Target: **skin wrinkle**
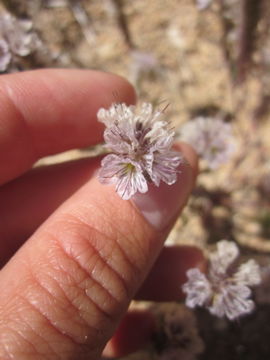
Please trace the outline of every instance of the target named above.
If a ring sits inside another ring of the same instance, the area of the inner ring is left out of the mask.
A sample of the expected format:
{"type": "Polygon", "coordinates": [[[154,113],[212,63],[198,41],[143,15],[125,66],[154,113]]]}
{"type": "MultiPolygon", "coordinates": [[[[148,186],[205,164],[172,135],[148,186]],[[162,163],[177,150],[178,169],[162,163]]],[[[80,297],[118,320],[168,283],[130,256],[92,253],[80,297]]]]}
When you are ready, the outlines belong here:
{"type": "MultiPolygon", "coordinates": [[[[110,300],[114,300],[111,302],[115,302],[118,307],[120,304],[119,300],[117,299],[95,279],[91,276],[89,276],[89,272],[76,260],[73,259],[75,258],[68,253],[67,254],[66,250],[61,247],[61,249],[69,259],[77,265],[83,273],[84,277],[83,279],[78,282],[71,274],[71,272],[61,266],[61,271],[65,272],[71,277],[74,282],[74,286],[78,289],[84,289],[83,293],[87,295],[88,299],[89,297],[90,296],[86,293],[93,287],[97,285],[100,291],[104,292],[110,300]],[[85,288],[85,286],[81,287],[80,285],[87,281],[88,280],[92,280],[93,284],[89,290],[89,288],[85,288]]],[[[111,321],[113,321],[113,318],[108,311],[104,309],[95,301],[90,297],[90,301],[91,299],[97,307],[103,314],[105,316],[111,321]]],[[[67,296],[65,289],[66,284],[65,283],[63,287],[59,284],[59,280],[55,280],[64,292],[65,295],[67,296]]],[[[69,298],[67,299],[71,301],[69,298]]],[[[77,306],[76,309],[78,310],[77,306]]]]}
{"type": "MultiPolygon", "coordinates": [[[[55,282],[63,292],[67,300],[67,303],[71,305],[72,307],[82,320],[84,324],[78,324],[81,325],[86,325],[86,328],[89,324],[89,320],[88,322],[85,317],[82,316],[81,311],[82,309],[74,304],[74,299],[71,299],[66,290],[67,290],[70,284],[65,284],[61,285],[62,283],[59,278],[57,279],[49,275],[55,282]]],[[[68,271],[66,267],[61,267],[60,271],[68,274],[74,281],[74,287],[77,291],[79,289],[84,290],[80,286],[81,282],[82,284],[86,279],[92,280],[89,275],[84,269],[80,267],[80,272],[82,272],[84,278],[79,282],[71,276],[71,271],[68,271]]],[[[98,303],[91,298],[92,297],[87,296],[86,299],[91,301],[91,305],[94,305],[97,310],[103,315],[103,317],[112,322],[113,320],[109,313],[102,309],[98,303]]],[[[63,254],[66,256],[74,263],[77,268],[79,264],[68,254],[63,254]]],[[[103,291],[104,289],[100,284],[93,280],[94,284],[98,284],[103,291]]],[[[59,295],[56,296],[49,291],[53,298],[59,298],[59,295]]],[[[41,284],[40,279],[37,279],[38,283],[43,287],[45,286],[41,284]]],[[[80,293],[85,295],[85,290],[80,293]]],[[[107,295],[109,295],[106,290],[105,288],[107,295]]],[[[69,270],[72,267],[70,266],[69,270]]],[[[96,328],[92,326],[94,329],[96,328]]]]}
{"type": "MultiPolygon", "coordinates": [[[[88,357],[92,354],[96,355],[96,350],[93,345],[93,349],[83,344],[76,348],[76,353],[74,357],[74,349],[73,345],[70,349],[60,349],[59,345],[60,341],[55,341],[56,350],[54,350],[50,347],[51,354],[45,349],[44,354],[40,352],[40,348],[41,344],[40,343],[36,346],[33,346],[34,351],[30,355],[29,353],[25,354],[25,347],[19,345],[18,348],[24,348],[24,353],[20,355],[20,352],[10,348],[9,355],[8,353],[9,358],[4,360],[14,359],[27,360],[33,359],[34,360],[49,360],[72,359],[76,360],[81,359],[78,355],[82,355],[82,360],[88,357]],[[37,358],[38,353],[41,357],[37,358]],[[16,356],[19,354],[19,357],[16,356]],[[22,359],[22,355],[24,356],[22,359]]],[[[45,344],[49,346],[49,342],[47,342],[45,338],[40,337],[45,344]]],[[[20,330],[19,335],[23,341],[25,340],[20,330]]],[[[50,321],[44,317],[43,317],[47,322],[47,324],[50,324],[50,321]]],[[[14,332],[15,337],[19,336],[18,335],[18,331],[14,332]]],[[[33,345],[26,340],[27,344],[33,345]]],[[[63,344],[63,338],[61,341],[61,345],[63,344]]],[[[37,336],[36,331],[34,336],[37,336]]],[[[50,343],[53,343],[50,338],[50,343]]],[[[59,335],[63,336],[60,332],[59,335]]],[[[55,333],[54,336],[55,338],[55,333]]]]}
{"type": "MultiPolygon", "coordinates": [[[[19,344],[19,343],[23,342],[26,343],[34,349],[35,349],[34,351],[35,353],[36,349],[22,334],[21,331],[11,329],[10,324],[9,325],[8,331],[9,333],[9,340],[11,332],[14,336],[11,335],[11,337],[12,341],[14,337],[18,343],[18,345],[17,347],[21,347],[19,344]]],[[[3,358],[1,353],[0,355],[1,357],[1,360],[14,360],[14,352],[12,355],[12,349],[10,349],[10,343],[1,342],[3,343],[4,350],[6,354],[4,354],[8,357],[3,358]]],[[[14,347],[13,345],[12,343],[12,347],[14,347]]],[[[37,354],[39,353],[37,352],[36,352],[37,354]]],[[[25,351],[24,354],[25,356],[25,351]]]]}
{"type": "MultiPolygon", "coordinates": [[[[43,315],[44,315],[44,314],[43,313],[43,315]]],[[[96,331],[95,330],[95,332],[96,332],[96,331]]],[[[45,340],[46,340],[46,339],[45,338],[45,340]]]]}
{"type": "MultiPolygon", "coordinates": [[[[125,293],[124,298],[128,299],[129,295],[129,291],[127,285],[123,276],[120,276],[120,272],[113,268],[106,257],[104,256],[103,258],[102,254],[102,250],[99,250],[95,248],[93,244],[92,243],[92,247],[96,254],[97,255],[103,260],[104,264],[105,265],[116,275],[122,284],[125,291],[125,293]]],[[[103,284],[101,284],[101,285],[105,291],[106,290],[109,295],[120,305],[121,301],[119,301],[110,289],[105,289],[103,284]]],[[[92,272],[92,278],[95,279],[96,282],[99,282],[93,276],[96,272],[95,267],[92,272]]],[[[103,238],[105,239],[104,235],[103,238]]]]}
{"type": "MultiPolygon", "coordinates": [[[[110,213],[105,212],[106,216],[106,218],[109,222],[113,230],[113,234],[117,234],[116,238],[116,242],[123,253],[128,260],[128,261],[136,272],[137,273],[133,272],[134,274],[139,275],[141,267],[133,261],[131,260],[129,255],[128,254],[121,245],[119,239],[124,239],[129,242],[130,246],[128,247],[129,249],[129,254],[130,252],[130,247],[131,245],[134,249],[134,244],[136,244],[139,249],[140,250],[135,252],[140,253],[141,258],[143,258],[144,257],[145,249],[142,250],[139,246],[140,242],[138,238],[134,237],[134,233],[124,234],[121,230],[111,219],[110,213]],[[120,234],[120,236],[117,235],[120,234]]],[[[123,228],[127,228],[128,229],[133,227],[131,225],[136,226],[136,221],[132,221],[130,224],[130,221],[126,221],[125,218],[122,218],[121,225],[123,228]]],[[[137,220],[137,216],[133,215],[133,219],[137,220]]],[[[146,257],[147,259],[147,254],[146,257]]]]}
{"type": "MultiPolygon", "coordinates": [[[[120,254],[130,267],[132,271],[126,272],[128,271],[119,271],[118,268],[113,266],[116,263],[112,257],[112,253],[115,253],[116,249],[112,252],[111,252],[109,257],[103,256],[108,265],[123,279],[125,287],[127,292],[127,296],[130,296],[130,291],[125,283],[129,283],[139,276],[140,272],[140,268],[136,264],[134,261],[132,261],[120,243],[120,238],[122,241],[127,241],[127,235],[120,231],[119,227],[116,226],[115,222],[110,221],[110,216],[104,212],[104,207],[102,208],[99,204],[95,204],[95,215],[97,215],[97,208],[100,212],[99,218],[106,218],[107,222],[110,226],[104,226],[102,231],[91,225],[91,229],[92,229],[102,237],[113,243],[111,236],[112,233],[115,239],[114,243],[114,247],[116,246],[120,253],[120,254]],[[110,228],[113,230],[109,234],[105,234],[103,230],[110,228]],[[132,280],[130,277],[131,275],[126,274],[132,274],[132,280]]],[[[102,247],[97,250],[102,256],[102,247]]],[[[85,220],[79,219],[89,227],[88,223],[86,224],[85,220]]],[[[117,265],[120,263],[118,258],[117,265]]],[[[136,243],[136,239],[134,239],[133,242],[136,243]]],[[[85,206],[87,210],[90,208],[85,206]]],[[[104,225],[104,219],[103,221],[103,225],[104,225]]]]}
{"type": "MultiPolygon", "coordinates": [[[[89,275],[83,268],[84,273],[84,277],[80,282],[76,282],[75,278],[73,276],[74,285],[75,283],[74,287],[76,290],[80,289],[81,291],[80,295],[87,295],[87,299],[89,297],[88,292],[94,288],[99,286],[99,291],[101,290],[105,292],[107,296],[108,295],[108,291],[101,286],[95,279],[89,277],[89,275]],[[85,288],[87,286],[83,284],[88,280],[93,282],[90,287],[85,288]]],[[[112,321],[112,318],[109,313],[98,304],[90,297],[90,301],[91,299],[93,301],[100,312],[102,312],[105,317],[112,321]]],[[[82,311],[85,312],[82,307],[78,307],[75,305],[77,297],[75,297],[71,300],[69,299],[76,310],[79,310],[80,314],[79,313],[80,317],[83,317],[81,313],[82,311]]],[[[68,300],[68,296],[65,290],[65,284],[62,288],[62,285],[61,288],[68,300]]],[[[115,299],[112,299],[116,302],[119,302],[115,299]]],[[[71,258],[67,253],[67,255],[71,260],[71,258]]],[[[70,273],[66,272],[69,276],[70,276],[70,273]]]]}
{"type": "MultiPolygon", "coordinates": [[[[139,250],[131,251],[125,255],[130,259],[134,258],[136,260],[141,257],[140,264],[137,264],[136,269],[140,269],[132,276],[132,279],[126,279],[130,284],[131,280],[134,285],[132,289],[129,293],[130,297],[134,294],[134,292],[143,279],[142,278],[140,270],[147,262],[147,266],[150,266],[149,261],[149,256],[150,250],[147,251],[141,255],[142,250],[140,250],[145,244],[144,237],[141,233],[150,232],[149,225],[144,223],[142,229],[140,229],[140,226],[136,224],[136,212],[133,212],[132,217],[134,220],[134,225],[138,230],[131,235],[135,233],[137,234],[139,229],[139,234],[132,241],[128,241],[129,245],[129,249],[127,243],[128,234],[122,238],[122,236],[119,236],[119,227],[121,231],[122,226],[128,225],[128,229],[130,226],[130,222],[125,223],[125,218],[120,213],[118,216],[121,220],[120,226],[116,229],[116,225],[114,222],[114,226],[117,231],[115,235],[113,228],[112,228],[106,224],[110,223],[107,213],[102,210],[107,207],[103,206],[102,205],[99,199],[94,198],[87,202],[81,200],[76,208],[75,217],[75,221],[77,217],[78,218],[89,226],[89,221],[95,220],[95,233],[97,228],[102,227],[102,231],[101,234],[103,238],[105,231],[115,237],[114,242],[115,244],[117,242],[121,249],[125,250],[126,246],[129,250],[135,246],[135,248],[139,247],[139,250]],[[95,215],[94,219],[86,214],[91,214],[93,206],[95,206],[95,215]],[[99,223],[101,222],[95,219],[99,219],[102,218],[102,224],[99,223]],[[100,210],[96,212],[96,208],[100,210]],[[107,221],[104,224],[104,219],[107,221]]],[[[114,261],[118,259],[110,259],[111,263],[112,264],[116,264],[116,268],[112,265],[118,273],[119,264],[114,261]]],[[[110,196],[106,197],[106,206],[110,207],[111,200],[110,196]]],[[[104,238],[101,242],[96,241],[97,245],[109,242],[104,238]]],[[[120,273],[129,273],[129,271],[124,271],[120,268],[120,273]]],[[[70,212],[74,212],[73,206],[68,210],[70,214],[70,212]]],[[[111,256],[114,250],[107,252],[111,256]]],[[[99,245],[97,250],[102,253],[99,245]]],[[[124,206],[130,206],[127,201],[124,206]]],[[[153,236],[149,235],[148,238],[152,237],[152,241],[154,241],[153,236]]],[[[63,239],[63,244],[66,244],[66,239],[63,239]]],[[[129,262],[135,263],[135,261],[130,260],[129,262]]],[[[106,190],[110,191],[109,186],[106,190]]],[[[65,216],[65,214],[61,214],[61,216],[65,216]]],[[[119,200],[117,196],[118,201],[122,201],[121,199],[119,200]]],[[[147,247],[150,248],[151,244],[147,247]]],[[[125,208],[125,214],[127,211],[125,208]]],[[[138,221],[141,223],[141,220],[138,221]]],[[[111,238],[110,242],[112,242],[111,238]]]]}
{"type": "Polygon", "coordinates": [[[33,327],[31,322],[29,322],[28,325],[31,329],[37,338],[44,343],[46,347],[47,348],[42,351],[44,352],[41,352],[41,348],[40,341],[38,347],[33,347],[35,348],[37,353],[38,353],[44,357],[45,356],[44,360],[45,359],[51,360],[51,355],[53,355],[57,356],[57,354],[53,348],[52,348],[51,344],[44,339],[41,335],[36,332],[35,331],[33,327]],[[49,352],[48,350],[49,348],[49,352]]]}
{"type": "MultiPolygon", "coordinates": [[[[144,263],[148,262],[149,254],[151,247],[149,243],[149,251],[145,249],[146,245],[144,240],[141,240],[151,231],[144,221],[140,221],[138,226],[138,220],[137,211],[133,212],[133,208],[130,206],[130,202],[126,202],[126,204],[131,210],[126,210],[130,217],[127,220],[123,215],[125,212],[119,214],[117,218],[121,219],[121,223],[116,223],[111,220],[111,214],[117,210],[117,206],[115,206],[115,198],[111,199],[109,195],[106,199],[106,206],[99,203],[100,199],[95,199],[95,204],[90,206],[95,208],[95,215],[97,215],[96,209],[100,209],[99,218],[103,219],[102,222],[104,225],[104,218],[110,225],[112,230],[109,234],[113,234],[117,243],[124,253],[129,263],[131,263],[136,272],[133,277],[133,281],[137,282],[140,277],[141,269],[144,263]],[[129,232],[127,233],[120,230],[133,228],[137,228],[135,232],[129,232]],[[142,259],[141,264],[137,264],[132,258],[137,259],[142,259]],[[131,213],[134,220],[130,221],[131,217],[131,213]],[[126,247],[128,250],[128,254],[125,250],[126,247]],[[126,244],[122,247],[121,243],[126,244]],[[132,257],[129,255],[134,254],[132,257]]],[[[109,227],[103,225],[102,230],[108,229],[109,227]]],[[[116,195],[117,200],[119,201],[118,195],[116,195]]],[[[109,191],[109,186],[105,189],[109,191]]],[[[89,205],[87,204],[86,208],[88,209],[89,205]]],[[[95,223],[99,223],[96,220],[95,218],[95,223]]],[[[142,218],[141,214],[139,218],[142,218]]],[[[150,235],[147,237],[150,239],[150,235]]]]}
{"type": "MultiPolygon", "coordinates": [[[[121,297],[117,299],[117,297],[112,293],[110,289],[105,289],[103,285],[97,279],[93,278],[93,272],[96,266],[93,266],[93,270],[91,270],[91,274],[89,274],[89,270],[85,265],[86,261],[81,262],[79,258],[74,256],[71,252],[65,245],[65,240],[63,236],[63,240],[59,239],[60,234],[54,235],[58,241],[61,247],[66,254],[70,257],[75,260],[78,265],[95,281],[99,283],[100,285],[107,293],[113,299],[119,304],[125,300],[125,303],[129,297],[126,284],[124,279],[119,274],[108,262],[108,258],[106,256],[102,256],[102,249],[97,249],[93,243],[94,235],[95,233],[100,234],[104,244],[106,243],[106,237],[95,228],[93,228],[90,224],[83,222],[80,218],[80,221],[76,216],[69,214],[64,214],[65,218],[65,226],[69,223],[69,232],[70,230],[70,225],[75,229],[79,228],[80,234],[78,235],[76,229],[74,234],[74,238],[78,237],[81,240],[78,242],[86,244],[86,248],[92,251],[96,256],[108,269],[112,273],[114,278],[119,282],[121,290],[124,290],[124,296],[122,291],[117,290],[121,294],[121,297]],[[83,237],[83,232],[82,230],[83,226],[86,230],[87,234],[91,234],[91,242],[87,235],[83,237]],[[69,220],[72,219],[72,221],[69,220]]],[[[107,244],[111,244],[114,242],[109,239],[111,241],[107,241],[107,244]]],[[[90,263],[93,262],[92,260],[88,262],[90,263]]],[[[95,243],[99,243],[96,240],[95,243]]],[[[71,244],[74,245],[75,243],[71,244]]],[[[91,256],[92,259],[92,253],[91,256]]]]}
{"type": "Polygon", "coordinates": [[[76,359],[77,359],[77,358],[76,357],[76,359]]]}
{"type": "MultiPolygon", "coordinates": [[[[111,267],[111,269],[115,271],[123,281],[124,286],[125,286],[127,297],[130,297],[131,294],[127,284],[128,283],[130,282],[130,278],[132,277],[132,280],[140,272],[138,268],[132,263],[126,253],[123,249],[119,243],[119,238],[117,233],[116,231],[116,235],[114,245],[114,252],[116,252],[116,247],[120,254],[127,263],[128,267],[129,265],[132,270],[128,273],[131,273],[127,276],[128,271],[124,272],[119,271],[116,267],[113,267],[113,260],[116,265],[116,263],[112,257],[107,259],[106,260],[107,264],[111,267]]],[[[98,234],[99,234],[109,241],[111,241],[111,239],[107,236],[106,236],[102,233],[100,231],[96,230],[98,234]]],[[[99,250],[101,254],[102,249],[99,249],[99,250]]]]}
{"type": "MultiPolygon", "coordinates": [[[[61,329],[59,325],[60,321],[52,321],[49,315],[42,311],[42,306],[37,306],[26,297],[23,299],[28,302],[29,306],[41,316],[48,326],[49,332],[49,340],[43,337],[40,338],[47,344],[52,343],[52,341],[55,337],[55,333],[51,334],[52,330],[60,336],[61,340],[61,344],[70,347],[71,350],[65,350],[59,351],[59,346],[60,338],[56,343],[56,351],[52,350],[56,353],[56,359],[59,359],[60,354],[62,359],[66,359],[66,352],[73,354],[74,345],[78,350],[78,344],[81,349],[82,354],[84,355],[95,351],[96,345],[85,341],[93,336],[98,335],[100,329],[91,326],[88,321],[85,325],[87,332],[87,338],[82,334],[83,341],[75,338],[72,334],[68,334],[66,330],[61,329]],[[93,333],[90,337],[89,335],[92,330],[93,333]]],[[[35,284],[52,299],[55,299],[56,297],[50,293],[48,289],[40,283],[40,282],[32,273],[35,284]]],[[[33,329],[35,335],[38,333],[33,329]]],[[[40,319],[38,319],[37,323],[40,323],[40,319]]],[[[78,308],[74,307],[77,312],[78,308]]],[[[66,313],[64,308],[61,309],[66,313]]],[[[38,347],[41,345],[37,345],[37,349],[38,347]]],[[[76,360],[77,358],[77,352],[76,354],[76,360]]],[[[36,360],[36,357],[32,358],[36,360]]],[[[72,319],[73,324],[74,326],[74,322],[72,319]]],[[[56,307],[59,309],[59,306],[56,307]]],[[[29,326],[28,321],[27,324],[29,326]]],[[[34,292],[37,293],[37,291],[34,292]]],[[[81,326],[81,324],[78,325],[81,326]]]]}
{"type": "MultiPolygon", "coordinates": [[[[57,326],[58,321],[53,322],[45,312],[46,311],[42,311],[42,307],[43,305],[38,306],[38,304],[34,304],[39,301],[35,301],[37,300],[32,301],[28,299],[26,294],[25,299],[33,309],[34,309],[48,322],[49,326],[49,328],[54,330],[58,332],[61,336],[65,338],[69,341],[76,345],[78,344],[72,336],[68,334],[65,330],[61,329],[60,326],[57,326]]],[[[39,293],[41,294],[42,292],[46,294],[46,298],[47,298],[54,301],[51,302],[55,303],[56,296],[50,293],[50,291],[42,284],[41,283],[33,273],[31,273],[32,277],[32,286],[35,285],[35,293],[39,293]],[[42,290],[40,291],[36,291],[36,287],[40,288],[42,290]]],[[[57,308],[60,309],[60,304],[59,297],[57,297],[57,308]]],[[[64,310],[63,306],[60,310],[64,310]]],[[[48,300],[46,299],[46,303],[48,300]]]]}
{"type": "MultiPolygon", "coordinates": [[[[22,329],[16,325],[16,330],[12,330],[12,326],[9,321],[9,323],[8,332],[12,331],[14,340],[15,341],[19,342],[19,339],[21,339],[28,344],[34,349],[33,353],[35,357],[34,359],[36,360],[36,354],[44,355],[40,353],[41,343],[40,342],[38,346],[36,346],[25,338],[22,334],[25,334],[25,327],[22,329]],[[19,334],[19,338],[18,340],[18,336],[19,334]]],[[[24,321],[24,324],[31,330],[35,337],[37,337],[42,340],[43,343],[45,343],[52,353],[56,354],[52,348],[49,343],[34,330],[32,324],[24,321]]],[[[23,302],[28,304],[27,305],[28,307],[31,306],[31,309],[36,313],[37,310],[33,308],[25,298],[21,295],[17,295],[17,298],[20,298],[23,302]]],[[[8,359],[14,359],[14,352],[13,355],[11,353],[12,349],[8,350],[4,349],[9,357],[8,359]]],[[[4,342],[2,342],[2,343],[6,349],[8,344],[4,342]]],[[[22,317],[19,318],[20,322],[20,326],[22,323],[22,317]]],[[[8,337],[10,345],[11,344],[10,337],[9,335],[8,337]]],[[[21,348],[20,344],[18,343],[17,348],[21,348]]],[[[14,349],[14,344],[12,341],[12,346],[14,349]]],[[[47,349],[45,349],[45,352],[47,352],[47,349]]],[[[24,359],[28,360],[28,357],[24,359]]],[[[43,356],[42,359],[46,359],[43,356]]]]}
{"type": "MultiPolygon", "coordinates": [[[[94,224],[89,224],[89,218],[85,219],[85,216],[81,216],[82,211],[77,210],[75,215],[67,214],[63,214],[64,216],[68,215],[69,217],[72,216],[75,220],[74,224],[78,227],[78,221],[87,227],[87,233],[98,234],[103,241],[97,241],[93,235],[92,240],[92,244],[95,248],[100,254],[111,268],[122,280],[127,293],[127,297],[131,296],[130,295],[130,291],[128,288],[127,283],[134,279],[136,275],[140,273],[140,269],[137,267],[135,268],[132,262],[119,243],[114,240],[117,240],[119,231],[117,230],[114,234],[114,230],[108,231],[109,228],[108,223],[110,224],[106,215],[102,209],[99,213],[96,211],[96,204],[95,207],[95,220],[94,224]],[[118,249],[120,250],[120,257],[123,252],[124,258],[116,259],[112,256],[118,249]],[[112,249],[106,250],[107,248],[103,244],[108,246],[111,244],[112,249]],[[98,227],[99,221],[96,219],[102,219],[102,223],[98,227]],[[125,272],[123,269],[119,270],[119,266],[125,267],[125,272]],[[102,231],[97,228],[102,226],[102,231]],[[111,239],[113,235],[115,239],[111,239]],[[115,247],[117,243],[117,250],[115,247]],[[94,245],[94,241],[97,246],[94,245]],[[132,275],[132,279],[130,278],[132,275]]],[[[83,212],[87,213],[91,213],[92,205],[90,207],[80,204],[80,209],[84,208],[83,212]]],[[[123,234],[122,242],[127,238],[123,234]]],[[[99,203],[97,209],[100,209],[99,203]]],[[[66,226],[66,221],[64,225],[66,226]]],[[[81,236],[81,230],[80,233],[81,236]]]]}

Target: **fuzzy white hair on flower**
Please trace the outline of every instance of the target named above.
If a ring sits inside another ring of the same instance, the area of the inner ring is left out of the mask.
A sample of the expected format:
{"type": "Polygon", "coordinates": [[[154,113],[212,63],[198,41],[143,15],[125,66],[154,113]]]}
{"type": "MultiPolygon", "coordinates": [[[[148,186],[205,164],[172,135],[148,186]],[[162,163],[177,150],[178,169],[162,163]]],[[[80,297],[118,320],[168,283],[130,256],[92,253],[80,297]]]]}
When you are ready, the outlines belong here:
{"type": "Polygon", "coordinates": [[[177,179],[178,167],[182,160],[181,154],[171,149],[174,139],[174,131],[171,127],[168,121],[164,119],[163,111],[154,109],[152,105],[148,103],[142,103],[140,107],[130,106],[123,104],[114,104],[107,110],[102,108],[98,111],[97,116],[99,121],[105,124],[106,128],[104,134],[105,146],[113,153],[108,155],[102,160],[99,175],[100,182],[106,184],[115,184],[116,190],[120,197],[126,200],[130,199],[136,192],[144,193],[148,191],[148,184],[151,183],[159,187],[161,180],[169,185],[175,183],[177,179]]]}
{"type": "Polygon", "coordinates": [[[239,250],[235,243],[225,240],[221,240],[217,245],[217,250],[210,255],[209,260],[209,267],[208,274],[204,274],[197,268],[191,269],[187,271],[188,281],[181,287],[186,294],[186,305],[192,308],[199,306],[204,306],[213,314],[219,317],[226,317],[231,320],[235,319],[243,315],[250,313],[254,308],[254,302],[250,299],[251,293],[250,286],[258,285],[261,281],[261,277],[259,265],[252,259],[244,263],[237,267],[236,261],[239,254],[239,250]]]}
{"type": "Polygon", "coordinates": [[[205,162],[210,169],[215,169],[227,162],[235,151],[235,143],[231,125],[218,118],[205,117],[199,116],[183,125],[180,131],[180,138],[191,145],[197,153],[205,162]]]}

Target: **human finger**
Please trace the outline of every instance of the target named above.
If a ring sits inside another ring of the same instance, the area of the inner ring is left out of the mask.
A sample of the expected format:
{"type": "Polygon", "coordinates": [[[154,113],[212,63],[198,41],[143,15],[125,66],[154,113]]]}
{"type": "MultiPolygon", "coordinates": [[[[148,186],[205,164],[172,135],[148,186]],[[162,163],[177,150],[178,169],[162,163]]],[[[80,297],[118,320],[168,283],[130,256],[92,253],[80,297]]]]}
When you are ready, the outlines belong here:
{"type": "Polygon", "coordinates": [[[36,160],[44,156],[75,148],[87,146],[102,141],[102,135],[103,125],[96,121],[96,113],[100,107],[108,107],[115,99],[115,93],[117,93],[117,102],[125,102],[129,104],[135,101],[135,95],[132,86],[124,79],[115,75],[97,71],[81,70],[46,69],[26,72],[19,74],[2,75],[0,79],[0,110],[1,114],[0,125],[0,160],[1,166],[0,185],[23,173],[30,168],[36,160]]]}
{"type": "Polygon", "coordinates": [[[170,186],[163,184],[158,188],[153,188],[146,194],[145,202],[140,198],[134,202],[121,200],[115,192],[114,187],[101,185],[96,178],[92,178],[58,209],[52,215],[23,246],[2,270],[0,274],[0,315],[3,320],[0,324],[0,355],[27,360],[36,359],[39,354],[55,359],[96,359],[116,328],[130,301],[147,275],[158,255],[165,239],[179,212],[185,204],[194,182],[194,173],[196,166],[196,157],[189,148],[183,147],[184,155],[191,165],[184,163],[180,167],[181,174],[177,182],[170,186]]]}
{"type": "Polygon", "coordinates": [[[74,161],[39,167],[32,169],[25,174],[0,187],[0,266],[1,268],[18,249],[49,216],[55,209],[88,180],[92,177],[100,162],[100,158],[87,158],[74,161]]]}
{"type": "MultiPolygon", "coordinates": [[[[89,179],[95,172],[100,162],[100,158],[90,158],[35,168],[22,176],[0,187],[0,196],[1,200],[0,205],[0,266],[2,267],[24,242],[53,211],[65,200],[89,179]]],[[[170,296],[170,291],[164,291],[162,296],[170,296]]],[[[163,282],[169,286],[170,282],[163,282]]],[[[185,264],[182,260],[180,264],[185,264]]],[[[159,275],[155,276],[158,280],[159,275]]],[[[187,260],[191,257],[187,256],[187,260]]],[[[173,268],[171,266],[168,271],[173,268]]]]}

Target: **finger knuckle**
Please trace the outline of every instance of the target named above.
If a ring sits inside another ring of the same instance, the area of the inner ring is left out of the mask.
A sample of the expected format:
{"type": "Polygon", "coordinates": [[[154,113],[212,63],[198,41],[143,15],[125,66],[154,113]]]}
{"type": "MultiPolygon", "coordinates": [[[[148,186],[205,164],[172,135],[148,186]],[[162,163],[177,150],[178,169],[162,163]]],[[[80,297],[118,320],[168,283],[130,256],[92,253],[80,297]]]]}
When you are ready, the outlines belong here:
{"type": "Polygon", "coordinates": [[[74,342],[82,346],[97,346],[98,342],[110,337],[113,330],[115,321],[128,303],[130,298],[127,274],[134,274],[134,269],[121,248],[115,241],[105,236],[97,230],[71,216],[58,223],[54,228],[62,229],[60,231],[43,233],[43,241],[50,242],[47,253],[40,258],[32,260],[29,269],[35,269],[31,274],[30,284],[25,294],[27,301],[42,320],[52,331],[47,337],[60,336],[68,343],[74,342]],[[91,344],[91,339],[95,339],[95,344],[91,344]]]}

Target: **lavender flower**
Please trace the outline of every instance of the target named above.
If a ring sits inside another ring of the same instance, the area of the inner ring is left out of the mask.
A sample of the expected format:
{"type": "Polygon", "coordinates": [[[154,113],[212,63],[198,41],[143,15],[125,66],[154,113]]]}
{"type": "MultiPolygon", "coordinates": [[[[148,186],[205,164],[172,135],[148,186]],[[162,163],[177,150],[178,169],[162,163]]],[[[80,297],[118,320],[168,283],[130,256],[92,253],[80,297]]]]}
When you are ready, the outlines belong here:
{"type": "Polygon", "coordinates": [[[180,130],[181,134],[180,136],[182,140],[190,144],[207,164],[210,169],[215,169],[228,161],[235,149],[234,140],[231,125],[225,122],[220,119],[207,117],[198,117],[193,120],[185,124],[180,130]]]}
{"type": "Polygon", "coordinates": [[[177,176],[177,168],[182,159],[179,153],[171,150],[174,138],[174,132],[170,127],[169,122],[163,119],[163,112],[158,110],[154,110],[151,104],[147,103],[143,103],[139,108],[122,104],[113,104],[108,110],[100,109],[97,115],[98,119],[106,125],[104,136],[106,147],[114,153],[106,156],[101,163],[102,167],[99,173],[99,179],[101,183],[108,184],[115,184],[117,193],[125,200],[130,199],[136,192],[145,193],[148,189],[148,183],[152,183],[159,187],[160,180],[170,185],[176,182],[177,176]]]}
{"type": "Polygon", "coordinates": [[[35,33],[31,32],[32,22],[27,20],[19,20],[7,13],[5,13],[0,16],[0,71],[2,72],[7,70],[14,57],[18,56],[23,57],[29,55],[40,43],[35,33]]]}
{"type": "Polygon", "coordinates": [[[200,270],[196,268],[187,271],[188,282],[183,285],[183,291],[187,294],[186,301],[187,306],[193,308],[197,306],[205,306],[213,314],[219,317],[227,316],[231,320],[243,315],[251,312],[254,308],[254,302],[250,299],[251,293],[249,286],[257,285],[261,282],[261,278],[259,266],[254,260],[250,260],[236,268],[236,260],[239,255],[239,250],[235,243],[223,240],[217,244],[217,251],[210,255],[210,262],[208,275],[203,274],[200,270]]]}

